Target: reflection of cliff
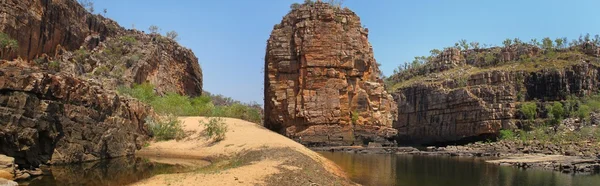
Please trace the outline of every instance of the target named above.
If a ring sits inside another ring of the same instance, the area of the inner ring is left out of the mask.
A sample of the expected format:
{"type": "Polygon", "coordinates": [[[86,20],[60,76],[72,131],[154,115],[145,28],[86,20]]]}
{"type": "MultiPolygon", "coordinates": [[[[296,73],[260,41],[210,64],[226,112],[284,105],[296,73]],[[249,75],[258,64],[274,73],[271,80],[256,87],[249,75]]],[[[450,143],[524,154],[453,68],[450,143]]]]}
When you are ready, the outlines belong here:
{"type": "Polygon", "coordinates": [[[182,168],[169,165],[151,163],[144,159],[140,158],[120,158],[116,159],[79,164],[63,166],[52,166],[51,170],[49,170],[49,175],[43,176],[38,179],[31,181],[30,185],[46,185],[75,186],[84,185],[93,186],[122,185],[130,184],[157,174],[174,172],[182,168]]]}
{"type": "Polygon", "coordinates": [[[489,186],[541,185],[548,186],[581,185],[593,185],[600,182],[600,175],[592,176],[575,176],[567,174],[541,170],[521,170],[511,167],[502,167],[492,164],[486,163],[482,160],[474,158],[441,157],[433,156],[422,156],[375,154],[371,155],[367,154],[333,153],[329,152],[322,152],[321,154],[331,160],[332,160],[347,172],[353,181],[365,185],[396,185],[441,186],[489,186]]]}

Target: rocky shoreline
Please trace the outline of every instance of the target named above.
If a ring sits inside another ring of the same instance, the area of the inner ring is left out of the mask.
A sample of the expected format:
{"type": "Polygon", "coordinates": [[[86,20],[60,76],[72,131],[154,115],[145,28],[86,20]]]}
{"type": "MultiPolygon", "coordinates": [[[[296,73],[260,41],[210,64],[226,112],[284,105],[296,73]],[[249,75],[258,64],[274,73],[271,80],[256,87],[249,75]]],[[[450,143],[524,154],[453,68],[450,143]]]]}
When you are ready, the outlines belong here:
{"type": "Polygon", "coordinates": [[[516,145],[511,147],[509,144],[513,144],[517,142],[498,142],[496,143],[478,143],[461,146],[431,147],[418,148],[412,147],[383,147],[371,144],[367,147],[357,146],[317,147],[309,148],[314,151],[325,151],[364,154],[387,154],[410,155],[435,156],[477,157],[485,158],[486,162],[497,164],[503,166],[511,166],[523,169],[541,169],[555,171],[570,174],[600,174],[600,155],[594,155],[584,154],[588,151],[561,151],[560,149],[555,151],[541,151],[535,146],[529,146],[525,147],[516,145]]]}

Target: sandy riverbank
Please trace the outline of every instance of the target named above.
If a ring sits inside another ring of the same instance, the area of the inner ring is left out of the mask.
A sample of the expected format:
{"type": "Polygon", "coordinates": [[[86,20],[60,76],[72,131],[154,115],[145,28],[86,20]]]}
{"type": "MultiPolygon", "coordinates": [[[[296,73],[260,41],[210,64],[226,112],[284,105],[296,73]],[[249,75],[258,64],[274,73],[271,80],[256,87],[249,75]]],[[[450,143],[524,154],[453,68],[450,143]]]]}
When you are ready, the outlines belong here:
{"type": "Polygon", "coordinates": [[[134,184],[135,185],[255,185],[309,185],[313,183],[320,185],[349,185],[353,184],[339,167],[317,153],[285,137],[256,124],[241,120],[224,118],[224,122],[228,125],[228,131],[225,140],[215,143],[201,135],[204,128],[198,121],[207,121],[209,118],[199,117],[183,117],[179,119],[183,122],[185,131],[191,134],[185,140],[173,141],[154,142],[136,153],[142,156],[168,158],[170,162],[176,163],[172,158],[207,160],[212,160],[214,169],[205,172],[206,169],[184,173],[158,175],[134,184]]]}

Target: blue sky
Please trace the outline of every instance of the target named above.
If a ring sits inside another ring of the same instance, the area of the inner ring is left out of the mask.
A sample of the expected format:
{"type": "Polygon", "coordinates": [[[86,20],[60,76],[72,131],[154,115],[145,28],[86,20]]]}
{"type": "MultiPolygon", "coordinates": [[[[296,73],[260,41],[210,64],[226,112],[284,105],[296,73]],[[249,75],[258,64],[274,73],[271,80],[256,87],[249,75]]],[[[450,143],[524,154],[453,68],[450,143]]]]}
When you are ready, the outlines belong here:
{"type": "MultiPolygon", "coordinates": [[[[376,60],[382,64],[382,69],[385,75],[390,75],[394,68],[406,61],[411,61],[414,56],[428,55],[430,50],[435,48],[440,49],[452,45],[461,39],[483,43],[500,45],[504,39],[517,37],[526,42],[532,38],[557,37],[577,38],[582,33],[600,34],[600,16],[597,12],[600,7],[600,1],[594,0],[422,0],[403,1],[393,0],[345,0],[344,5],[357,13],[361,18],[362,23],[370,30],[369,38],[374,50],[376,60]]],[[[204,89],[213,93],[221,94],[246,102],[254,101],[263,104],[263,72],[266,42],[274,25],[280,22],[282,17],[289,11],[290,4],[303,0],[179,0],[175,1],[155,0],[96,0],[95,5],[96,12],[100,12],[106,7],[108,17],[115,20],[125,27],[130,29],[134,24],[136,29],[145,30],[151,25],[159,26],[163,33],[173,30],[179,32],[180,44],[193,50],[204,72],[204,89]]]]}

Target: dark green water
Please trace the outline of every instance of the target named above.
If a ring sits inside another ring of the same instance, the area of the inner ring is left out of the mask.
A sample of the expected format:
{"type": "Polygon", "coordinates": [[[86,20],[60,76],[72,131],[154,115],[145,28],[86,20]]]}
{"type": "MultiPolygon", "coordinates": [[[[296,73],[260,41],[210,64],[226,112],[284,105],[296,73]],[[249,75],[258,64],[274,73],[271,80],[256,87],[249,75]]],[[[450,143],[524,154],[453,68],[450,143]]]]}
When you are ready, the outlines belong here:
{"type": "Polygon", "coordinates": [[[83,185],[88,186],[106,186],[127,185],[150,177],[159,174],[172,173],[185,170],[183,167],[179,166],[170,165],[151,162],[144,158],[127,157],[114,159],[73,165],[59,166],[54,166],[44,170],[44,175],[30,180],[18,182],[20,185],[39,186],[79,186],[83,185]]]}
{"type": "Polygon", "coordinates": [[[389,185],[406,186],[600,186],[600,175],[574,175],[542,170],[521,170],[516,168],[496,165],[485,163],[482,159],[458,157],[426,156],[399,155],[379,154],[355,154],[339,152],[319,152],[324,156],[333,161],[346,171],[353,181],[368,186],[385,186],[389,185]]]}

